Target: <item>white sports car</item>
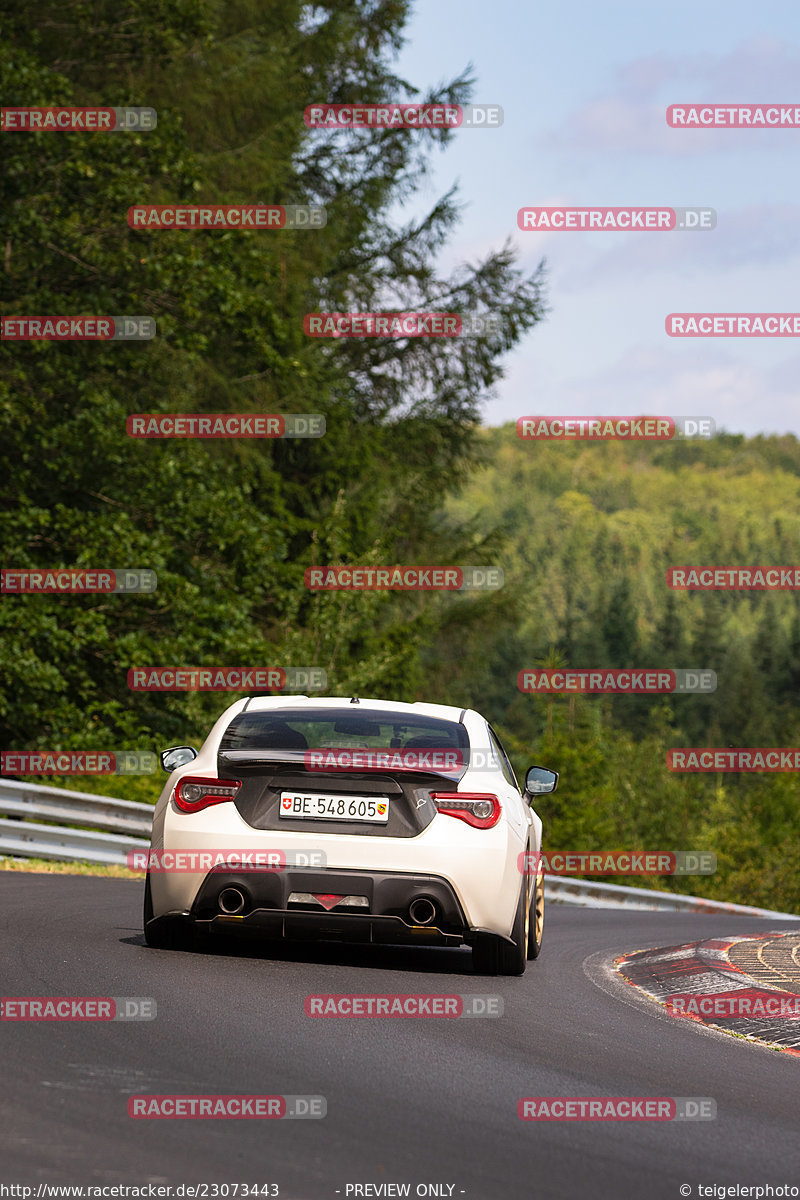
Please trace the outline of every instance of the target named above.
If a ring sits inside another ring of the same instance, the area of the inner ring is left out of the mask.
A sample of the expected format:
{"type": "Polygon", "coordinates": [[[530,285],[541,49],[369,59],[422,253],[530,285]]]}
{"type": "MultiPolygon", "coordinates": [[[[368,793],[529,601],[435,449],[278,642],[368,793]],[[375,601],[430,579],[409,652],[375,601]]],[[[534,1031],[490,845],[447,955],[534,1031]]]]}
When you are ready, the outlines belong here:
{"type": "Polygon", "coordinates": [[[162,767],[171,773],[155,809],[144,902],[144,927],[147,944],[161,948],[189,947],[217,931],[252,931],[260,937],[330,939],[378,943],[471,946],[478,973],[520,975],[541,950],[544,909],[540,819],[532,807],[533,797],[556,790],[558,774],[531,766],[521,790],[496,734],[477,711],[435,704],[298,696],[241,699],[218,719],[199,753],[191,747],[174,747],[161,754],[162,767]]]}

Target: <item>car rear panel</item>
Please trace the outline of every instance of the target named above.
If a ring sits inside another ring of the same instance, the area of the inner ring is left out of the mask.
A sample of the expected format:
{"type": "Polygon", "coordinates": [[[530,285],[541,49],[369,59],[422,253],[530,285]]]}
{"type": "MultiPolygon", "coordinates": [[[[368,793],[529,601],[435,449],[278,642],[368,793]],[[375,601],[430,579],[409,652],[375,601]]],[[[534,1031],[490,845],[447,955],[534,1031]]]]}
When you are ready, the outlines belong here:
{"type": "Polygon", "coordinates": [[[192,907],[192,916],[201,928],[242,932],[260,930],[274,937],[321,938],[374,942],[460,944],[470,928],[453,886],[440,877],[418,873],[359,871],[316,871],[305,869],[253,874],[220,869],[207,875],[192,907]],[[412,901],[423,896],[435,906],[436,916],[430,924],[417,925],[408,912],[412,901]],[[220,911],[219,896],[232,887],[237,889],[245,899],[240,912],[233,917],[220,911]],[[344,907],[334,902],[354,895],[366,901],[363,908],[344,907]],[[299,898],[321,893],[325,894],[326,905],[299,898]]]}
{"type": "Polygon", "coordinates": [[[436,807],[429,797],[430,790],[453,790],[453,777],[430,773],[321,772],[306,770],[300,765],[269,762],[246,764],[232,762],[221,753],[218,767],[219,779],[241,779],[242,785],[234,803],[242,819],[254,829],[317,834],[359,835],[374,837],[413,838],[423,831],[436,816],[436,807]],[[280,817],[279,810],[281,795],[285,790],[336,797],[358,796],[379,797],[389,802],[388,820],[385,824],[355,820],[294,818],[280,817]]]}
{"type": "Polygon", "coordinates": [[[397,710],[357,706],[304,709],[291,704],[276,710],[237,713],[221,737],[216,768],[220,779],[240,779],[242,786],[235,801],[237,812],[252,829],[310,834],[402,839],[417,837],[433,820],[437,811],[429,796],[431,790],[452,790],[465,771],[469,753],[469,736],[460,722],[397,710]],[[280,815],[281,792],[337,798],[357,797],[374,798],[388,802],[388,822],[280,815]]]}

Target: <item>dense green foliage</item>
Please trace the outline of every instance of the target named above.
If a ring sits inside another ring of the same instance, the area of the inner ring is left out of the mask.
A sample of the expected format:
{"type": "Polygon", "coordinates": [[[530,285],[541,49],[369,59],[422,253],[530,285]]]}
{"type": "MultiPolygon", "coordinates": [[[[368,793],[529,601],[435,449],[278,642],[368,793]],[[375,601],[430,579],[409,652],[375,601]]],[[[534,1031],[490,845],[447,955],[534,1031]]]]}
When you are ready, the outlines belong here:
{"type": "MultiPolygon", "coordinates": [[[[155,0],[64,6],[44,0],[34,26],[21,5],[5,18],[0,67],[4,104],[148,105],[159,110],[157,130],[146,133],[5,133],[1,205],[5,262],[0,300],[4,314],[146,314],[157,318],[159,337],[139,344],[3,342],[0,369],[3,563],[8,566],[148,566],[158,572],[158,593],[131,597],[6,596],[1,604],[4,744],[17,748],[147,746],[197,736],[219,708],[219,696],[130,695],[125,682],[129,666],[319,665],[327,669],[332,690],[410,694],[421,682],[417,654],[441,607],[416,597],[311,595],[302,586],[305,566],[333,561],[405,562],[446,560],[460,549],[436,529],[435,508],[469,462],[481,403],[501,374],[500,357],[543,313],[541,274],[523,278],[506,247],[446,278],[436,271],[436,254],[458,219],[454,195],[443,197],[422,221],[393,220],[423,180],[429,155],[452,131],[318,132],[305,128],[302,110],[311,102],[417,97],[390,69],[409,6],[397,0],[350,0],[310,7],[292,2],[155,0]],[[504,334],[471,339],[319,342],[303,334],[303,315],[311,310],[415,309],[497,311],[505,317],[504,334]],[[279,442],[135,441],[124,434],[128,413],[159,412],[322,412],[328,429],[323,439],[279,442]],[[322,203],[328,224],[316,231],[132,231],[125,222],[129,205],[170,201],[322,203]]],[[[466,100],[472,83],[461,77],[426,99],[466,100]]]]}
{"type": "Polygon", "coordinates": [[[484,432],[485,464],[447,509],[455,526],[470,521],[477,535],[499,538],[497,558],[506,568],[505,607],[478,631],[464,631],[456,621],[435,642],[428,664],[452,700],[482,707],[502,729],[519,770],[534,757],[564,773],[557,795],[541,803],[549,847],[568,849],[705,849],[718,854],[717,876],[669,882],[679,890],[796,911],[800,905],[800,856],[797,776],[790,774],[677,774],[666,769],[666,749],[679,746],[800,747],[800,599],[792,592],[684,592],[666,587],[666,568],[681,565],[791,565],[800,558],[800,445],[794,437],[749,439],[722,435],[710,442],[565,444],[521,442],[512,427],[484,432]],[[536,696],[519,692],[516,679],[521,668],[563,666],[711,668],[719,683],[714,694],[660,697],[536,696]]]}

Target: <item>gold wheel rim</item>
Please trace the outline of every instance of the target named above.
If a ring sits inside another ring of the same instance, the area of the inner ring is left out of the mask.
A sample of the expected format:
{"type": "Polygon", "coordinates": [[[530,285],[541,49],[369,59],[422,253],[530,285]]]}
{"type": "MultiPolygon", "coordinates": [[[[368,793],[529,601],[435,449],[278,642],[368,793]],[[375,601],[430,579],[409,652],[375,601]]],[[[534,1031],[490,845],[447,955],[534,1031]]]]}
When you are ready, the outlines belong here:
{"type": "Polygon", "coordinates": [[[535,931],[537,944],[541,941],[543,931],[544,913],[544,892],[539,879],[537,879],[535,891],[534,908],[535,931]]]}

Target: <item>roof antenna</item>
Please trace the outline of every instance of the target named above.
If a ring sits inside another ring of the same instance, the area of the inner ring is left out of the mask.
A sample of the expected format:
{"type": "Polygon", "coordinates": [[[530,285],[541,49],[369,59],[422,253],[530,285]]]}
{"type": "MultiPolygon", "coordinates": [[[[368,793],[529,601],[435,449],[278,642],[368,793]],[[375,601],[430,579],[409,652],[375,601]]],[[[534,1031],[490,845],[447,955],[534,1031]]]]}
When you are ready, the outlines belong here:
{"type": "Polygon", "coordinates": [[[351,699],[350,703],[353,704],[359,704],[360,702],[358,697],[354,695],[351,699]]]}

